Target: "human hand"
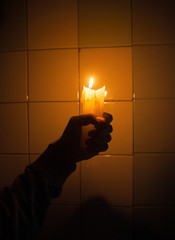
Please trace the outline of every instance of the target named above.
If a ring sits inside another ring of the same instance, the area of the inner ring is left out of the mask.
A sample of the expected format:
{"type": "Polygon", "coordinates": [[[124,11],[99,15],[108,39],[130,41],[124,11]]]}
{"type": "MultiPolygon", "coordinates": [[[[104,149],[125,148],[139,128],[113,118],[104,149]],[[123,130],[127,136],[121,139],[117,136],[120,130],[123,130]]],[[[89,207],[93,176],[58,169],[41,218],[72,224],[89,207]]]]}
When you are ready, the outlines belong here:
{"type": "Polygon", "coordinates": [[[70,119],[67,126],[64,131],[62,136],[55,144],[56,147],[63,149],[66,153],[70,159],[70,161],[77,162],[83,160],[88,159],[96,155],[100,152],[106,151],[108,148],[108,142],[112,141],[111,140],[111,136],[110,134],[112,131],[112,127],[110,124],[113,118],[111,117],[113,116],[108,113],[104,113],[103,118],[97,117],[91,114],[86,114],[78,116],[75,116],[70,119]],[[85,126],[90,125],[88,124],[93,124],[95,128],[89,132],[89,137],[86,141],[86,143],[87,147],[85,148],[81,146],[82,127],[85,126]]]}

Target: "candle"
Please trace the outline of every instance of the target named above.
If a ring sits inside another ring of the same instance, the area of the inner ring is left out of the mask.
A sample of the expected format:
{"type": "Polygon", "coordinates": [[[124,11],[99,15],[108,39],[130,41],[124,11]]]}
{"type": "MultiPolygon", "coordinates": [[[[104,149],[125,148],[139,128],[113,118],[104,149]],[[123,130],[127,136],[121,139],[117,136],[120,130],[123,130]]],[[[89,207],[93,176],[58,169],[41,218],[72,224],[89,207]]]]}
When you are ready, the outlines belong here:
{"type": "MultiPolygon", "coordinates": [[[[97,90],[93,89],[92,90],[93,82],[93,78],[91,77],[90,79],[89,88],[84,86],[83,89],[81,98],[82,108],[82,113],[85,114],[91,113],[95,115],[97,117],[103,117],[104,98],[106,94],[105,90],[105,86],[97,90]]],[[[94,127],[91,123],[90,125],[83,127],[82,132],[82,146],[86,147],[85,141],[88,137],[88,133],[89,131],[94,129],[94,127]]]]}

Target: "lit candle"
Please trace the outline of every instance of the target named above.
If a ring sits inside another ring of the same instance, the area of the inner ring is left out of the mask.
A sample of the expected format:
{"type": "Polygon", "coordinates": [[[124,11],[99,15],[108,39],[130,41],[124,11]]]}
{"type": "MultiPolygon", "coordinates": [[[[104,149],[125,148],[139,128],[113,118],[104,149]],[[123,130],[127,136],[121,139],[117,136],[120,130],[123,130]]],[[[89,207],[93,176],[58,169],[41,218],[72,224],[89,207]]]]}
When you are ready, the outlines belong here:
{"type": "MultiPolygon", "coordinates": [[[[88,88],[84,86],[83,89],[81,98],[82,108],[82,113],[85,114],[91,113],[95,115],[97,117],[103,117],[104,98],[106,96],[105,87],[105,86],[97,90],[93,89],[92,90],[93,82],[93,78],[91,77],[90,79],[89,88],[88,88]]],[[[82,146],[85,146],[85,141],[88,137],[88,133],[89,131],[94,129],[94,126],[90,124],[91,125],[83,127],[82,136],[83,134],[82,141],[82,146]]]]}

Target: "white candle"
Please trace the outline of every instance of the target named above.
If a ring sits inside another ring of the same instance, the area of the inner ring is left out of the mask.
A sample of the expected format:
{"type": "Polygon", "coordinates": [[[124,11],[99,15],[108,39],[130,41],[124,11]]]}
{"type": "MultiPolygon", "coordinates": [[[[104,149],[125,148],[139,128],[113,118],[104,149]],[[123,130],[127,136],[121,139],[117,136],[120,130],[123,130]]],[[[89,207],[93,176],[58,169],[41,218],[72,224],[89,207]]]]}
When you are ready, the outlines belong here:
{"type": "MultiPolygon", "coordinates": [[[[82,108],[82,113],[85,114],[91,113],[95,115],[97,117],[103,117],[104,98],[106,94],[105,90],[105,86],[97,90],[92,89],[93,82],[93,78],[90,79],[89,87],[90,88],[88,88],[84,86],[83,89],[81,98],[82,108]]],[[[88,132],[93,129],[94,129],[94,126],[90,124],[89,126],[83,127],[83,131],[82,136],[83,134],[82,141],[82,145],[85,146],[85,141],[88,137],[88,132]]]]}

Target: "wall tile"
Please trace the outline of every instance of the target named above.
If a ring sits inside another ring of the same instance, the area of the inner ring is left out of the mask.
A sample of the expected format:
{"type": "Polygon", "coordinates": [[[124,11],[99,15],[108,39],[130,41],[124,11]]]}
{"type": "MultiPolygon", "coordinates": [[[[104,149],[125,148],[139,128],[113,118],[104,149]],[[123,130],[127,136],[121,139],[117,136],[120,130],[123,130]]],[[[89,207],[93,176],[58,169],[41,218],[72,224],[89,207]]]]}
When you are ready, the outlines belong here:
{"type": "Polygon", "coordinates": [[[61,49],[62,50],[55,50],[33,51],[29,51],[29,96],[30,100],[38,101],[66,101],[77,100],[78,86],[78,50],[74,49],[69,49],[65,50],[61,49]]]}
{"type": "Polygon", "coordinates": [[[136,100],[138,98],[175,98],[175,90],[174,92],[175,86],[174,76],[175,62],[175,46],[171,45],[159,45],[155,46],[141,46],[133,47],[134,67],[134,84],[136,100]]]}
{"type": "Polygon", "coordinates": [[[80,54],[80,79],[81,91],[83,88],[83,86],[88,86],[90,77],[94,77],[94,88],[96,89],[100,88],[105,85],[108,93],[106,99],[111,100],[132,100],[132,49],[129,47],[124,48],[124,47],[121,48],[105,48],[85,49],[81,49],[80,54]]]}
{"type": "Polygon", "coordinates": [[[10,52],[6,53],[0,53],[0,77],[1,81],[0,96],[0,100],[1,102],[26,101],[27,89],[27,56],[26,52],[10,52]]]}
{"type": "Polygon", "coordinates": [[[175,208],[165,208],[155,207],[157,208],[151,207],[138,207],[134,209],[134,221],[135,219],[134,228],[134,239],[138,240],[143,239],[143,240],[152,239],[158,239],[162,240],[166,239],[170,240],[175,238],[174,226],[175,222],[175,208]]]}
{"type": "MultiPolygon", "coordinates": [[[[82,201],[85,205],[90,199],[101,197],[108,201],[110,205],[123,206],[132,206],[132,170],[133,160],[132,156],[110,156],[112,157],[97,156],[91,160],[82,162],[81,171],[81,193],[82,201]]],[[[99,205],[99,201],[97,204],[95,200],[89,203],[95,204],[99,205]]]]}
{"type": "MultiPolygon", "coordinates": [[[[120,208],[116,207],[110,207],[106,201],[106,206],[82,206],[82,210],[81,215],[82,215],[81,226],[81,234],[82,238],[86,240],[105,239],[115,240],[118,239],[123,239],[127,240],[132,239],[132,209],[128,207],[124,207],[120,208]]],[[[104,200],[99,198],[100,203],[104,200]]]]}
{"type": "Polygon", "coordinates": [[[77,0],[70,0],[66,1],[56,0],[42,0],[44,1],[36,0],[29,0],[28,3],[28,41],[29,49],[39,49],[58,48],[77,47],[78,43],[77,22],[77,0]]]}
{"type": "Polygon", "coordinates": [[[137,205],[175,205],[175,193],[174,189],[175,175],[175,155],[161,155],[157,154],[155,155],[135,155],[134,158],[134,203],[137,205]]]}
{"type": "Polygon", "coordinates": [[[133,152],[133,106],[132,102],[108,102],[104,104],[104,111],[109,113],[113,115],[113,120],[111,124],[113,128],[113,132],[111,133],[112,139],[110,143],[109,141],[109,147],[105,154],[132,154],[133,152]]]}
{"type": "Polygon", "coordinates": [[[53,103],[30,103],[29,106],[29,117],[30,145],[30,152],[33,153],[40,153],[46,149],[49,144],[55,141],[59,138],[60,138],[70,118],[71,117],[79,114],[79,104],[77,103],[72,103],[60,102],[56,103],[52,102],[53,103]]]}
{"type": "Polygon", "coordinates": [[[0,152],[3,153],[27,153],[27,105],[24,103],[16,103],[12,104],[0,104],[0,110],[1,114],[0,121],[0,152]]]}
{"type": "Polygon", "coordinates": [[[75,206],[65,206],[51,205],[48,210],[46,217],[46,218],[40,232],[37,237],[36,240],[46,240],[50,239],[54,240],[59,239],[75,239],[80,240],[80,209],[75,206]]]}
{"type": "Polygon", "coordinates": [[[19,50],[25,50],[26,48],[26,0],[7,0],[5,1],[1,1],[0,4],[0,13],[1,11],[0,17],[1,15],[0,22],[0,51],[19,50]]]}
{"type": "Polygon", "coordinates": [[[110,46],[124,46],[131,45],[131,5],[129,0],[117,0],[119,1],[114,0],[110,1],[104,0],[95,0],[97,1],[90,0],[88,1],[82,0],[78,2],[79,4],[79,47],[88,47],[95,46],[93,47],[110,46]]]}
{"type": "Polygon", "coordinates": [[[10,186],[18,175],[24,172],[24,170],[28,163],[28,156],[26,155],[14,155],[0,154],[0,189],[2,189],[7,186],[10,186]]]}
{"type": "MultiPolygon", "coordinates": [[[[66,204],[79,204],[80,202],[80,164],[77,164],[76,170],[68,177],[63,186],[62,192],[60,196],[52,201],[53,204],[65,205],[66,204]]],[[[30,155],[30,163],[34,162],[39,156],[40,155],[30,155]]]]}
{"type": "Polygon", "coordinates": [[[174,33],[175,25],[175,14],[174,16],[175,9],[175,5],[174,1],[170,0],[163,1],[156,0],[152,1],[138,0],[133,0],[132,4],[133,8],[133,37],[134,43],[139,44],[149,44],[153,43],[157,44],[164,43],[175,43],[175,31],[174,33]]]}
{"type": "Polygon", "coordinates": [[[135,100],[134,121],[134,151],[137,152],[175,152],[175,141],[174,143],[175,135],[175,129],[174,125],[175,119],[175,101],[173,100],[135,100]]]}

